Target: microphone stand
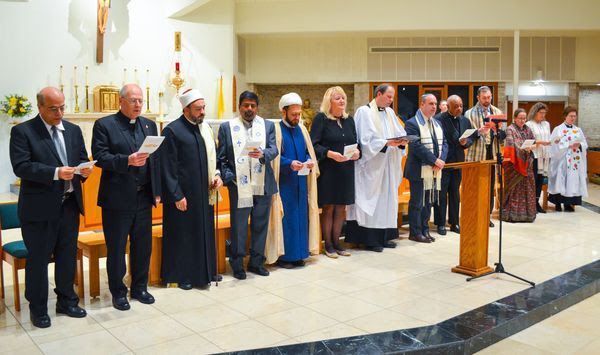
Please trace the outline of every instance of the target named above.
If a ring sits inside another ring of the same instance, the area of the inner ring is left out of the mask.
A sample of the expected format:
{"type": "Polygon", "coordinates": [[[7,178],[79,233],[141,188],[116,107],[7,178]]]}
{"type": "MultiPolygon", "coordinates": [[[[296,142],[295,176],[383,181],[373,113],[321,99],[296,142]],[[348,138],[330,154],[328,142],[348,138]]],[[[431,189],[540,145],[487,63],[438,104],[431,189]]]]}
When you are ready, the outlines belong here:
{"type": "Polygon", "coordinates": [[[502,247],[503,231],[502,227],[503,223],[502,217],[503,203],[503,165],[502,167],[503,157],[500,150],[499,125],[499,120],[492,120],[496,127],[495,140],[493,131],[490,131],[495,142],[494,143],[497,151],[496,156],[496,163],[499,173],[498,179],[500,187],[499,208],[500,206],[499,217],[499,252],[498,261],[495,265],[495,269],[491,271],[478,276],[470,277],[466,279],[467,282],[493,274],[500,273],[505,274],[529,284],[533,287],[535,287],[535,283],[513,274],[506,271],[502,262],[502,247]]]}

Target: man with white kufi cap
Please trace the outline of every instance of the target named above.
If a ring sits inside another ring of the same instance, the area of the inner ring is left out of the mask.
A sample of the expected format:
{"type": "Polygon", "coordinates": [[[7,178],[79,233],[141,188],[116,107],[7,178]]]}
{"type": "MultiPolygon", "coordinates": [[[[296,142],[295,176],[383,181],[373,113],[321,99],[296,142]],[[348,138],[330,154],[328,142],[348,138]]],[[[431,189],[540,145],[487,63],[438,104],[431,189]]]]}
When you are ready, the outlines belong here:
{"type": "Polygon", "coordinates": [[[205,111],[205,103],[203,95],[197,89],[190,89],[183,92],[179,99],[183,109],[182,115],[176,120],[167,125],[163,131],[165,137],[161,159],[161,172],[163,187],[163,236],[161,276],[164,283],[177,283],[179,288],[189,290],[195,287],[207,287],[211,281],[217,281],[221,278],[217,273],[216,267],[214,229],[214,205],[217,198],[217,190],[223,185],[217,167],[216,148],[211,127],[204,121],[205,111]]]}
{"type": "Polygon", "coordinates": [[[277,148],[281,153],[273,162],[273,167],[279,186],[279,196],[274,195],[266,251],[267,263],[277,262],[278,266],[289,269],[304,266],[309,253],[319,254],[320,232],[317,198],[317,179],[319,172],[318,166],[315,165],[316,157],[308,132],[303,125],[299,124],[302,111],[302,100],[298,94],[293,92],[282,96],[279,103],[282,119],[275,127],[277,148]]]}

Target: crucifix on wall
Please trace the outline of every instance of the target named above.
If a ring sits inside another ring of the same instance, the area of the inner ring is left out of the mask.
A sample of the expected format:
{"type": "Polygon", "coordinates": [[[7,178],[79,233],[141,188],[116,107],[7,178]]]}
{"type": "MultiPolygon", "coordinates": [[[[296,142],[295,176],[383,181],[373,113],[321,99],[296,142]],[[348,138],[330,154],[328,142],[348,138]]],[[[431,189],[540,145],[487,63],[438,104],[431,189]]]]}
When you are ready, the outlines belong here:
{"type": "Polygon", "coordinates": [[[110,6],[110,0],[97,0],[98,4],[97,11],[97,26],[96,61],[98,63],[102,63],[103,61],[104,36],[106,29],[109,8],[110,6]]]}

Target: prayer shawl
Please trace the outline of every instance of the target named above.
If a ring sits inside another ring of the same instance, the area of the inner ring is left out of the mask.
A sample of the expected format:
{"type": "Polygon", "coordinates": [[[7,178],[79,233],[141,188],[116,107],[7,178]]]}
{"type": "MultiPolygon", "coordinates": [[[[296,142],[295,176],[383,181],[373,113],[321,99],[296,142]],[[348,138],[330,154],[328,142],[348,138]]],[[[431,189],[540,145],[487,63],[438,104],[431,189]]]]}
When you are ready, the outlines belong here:
{"type": "MultiPolygon", "coordinates": [[[[318,255],[320,251],[320,243],[321,235],[317,194],[317,178],[320,174],[315,152],[308,132],[303,124],[298,124],[301,130],[311,159],[315,164],[307,178],[308,198],[308,229],[309,251],[311,255],[318,255]]],[[[280,256],[285,254],[283,235],[283,206],[279,192],[272,195],[272,205],[270,213],[268,230],[265,247],[266,264],[272,264],[276,262],[280,256]]],[[[272,161],[272,167],[277,185],[279,183],[280,163],[281,155],[272,161]]],[[[276,144],[278,151],[281,151],[282,141],[282,136],[280,124],[275,124],[276,144]]]]}
{"type": "Polygon", "coordinates": [[[220,197],[217,189],[211,189],[211,184],[216,172],[216,168],[217,164],[215,142],[212,129],[208,123],[203,122],[198,125],[199,130],[202,137],[204,141],[206,149],[208,167],[209,199],[209,204],[213,206],[219,197],[220,197]]]}
{"type": "Polygon", "coordinates": [[[581,129],[573,124],[570,128],[564,123],[554,128],[551,137],[551,163],[549,173],[548,193],[553,194],[560,194],[566,197],[573,197],[578,196],[587,197],[587,151],[588,145],[585,137],[581,129]],[[580,142],[580,147],[574,150],[568,147],[575,142],[580,142]]]}
{"type": "MultiPolygon", "coordinates": [[[[438,121],[432,117],[428,119],[423,115],[420,109],[416,113],[416,121],[419,126],[421,144],[433,154],[434,154],[434,144],[437,144],[438,148],[438,154],[436,158],[439,159],[442,153],[444,136],[443,131],[438,121]],[[431,128],[435,131],[436,141],[434,142],[432,137],[431,128]]],[[[442,170],[435,172],[433,171],[433,167],[427,164],[423,164],[421,167],[421,178],[423,179],[424,193],[424,199],[430,202],[434,202],[438,200],[439,192],[441,189],[441,184],[442,170]]]]}
{"type": "Polygon", "coordinates": [[[249,137],[241,117],[234,118],[230,122],[230,128],[234,152],[236,172],[236,181],[238,192],[238,208],[253,207],[253,195],[264,195],[265,169],[258,159],[251,158],[247,155],[241,155],[247,140],[256,141],[260,141],[260,148],[265,150],[266,144],[266,133],[264,119],[257,115],[252,122],[251,133],[251,137],[249,137]]]}
{"type": "MultiPolygon", "coordinates": [[[[480,135],[478,139],[475,139],[473,144],[467,151],[466,161],[479,161],[486,160],[486,145],[491,144],[491,138],[489,133],[483,136],[480,135]]],[[[464,116],[470,120],[472,128],[478,129],[484,126],[483,120],[485,117],[483,106],[478,102],[475,106],[465,112],[464,116]]],[[[492,115],[501,114],[501,110],[491,104],[489,107],[491,112],[488,114],[492,115]]],[[[492,147],[492,153],[494,157],[496,154],[496,148],[494,144],[492,147]]]]}
{"type": "MultiPolygon", "coordinates": [[[[548,173],[550,161],[550,146],[540,145],[533,149],[534,157],[537,158],[538,168],[537,174],[541,174],[548,177],[548,173]]],[[[534,120],[531,120],[526,123],[533,133],[536,140],[550,141],[550,126],[548,122],[544,120],[539,123],[534,120]]]]}

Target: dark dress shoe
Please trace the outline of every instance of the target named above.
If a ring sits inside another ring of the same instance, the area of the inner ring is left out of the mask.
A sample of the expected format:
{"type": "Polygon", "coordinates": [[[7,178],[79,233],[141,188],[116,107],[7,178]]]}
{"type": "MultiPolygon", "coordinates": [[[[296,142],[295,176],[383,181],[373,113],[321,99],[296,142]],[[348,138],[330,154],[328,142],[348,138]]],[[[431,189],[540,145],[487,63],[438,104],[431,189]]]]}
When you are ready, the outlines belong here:
{"type": "Polygon", "coordinates": [[[30,313],[30,319],[33,325],[38,328],[47,328],[51,326],[51,322],[50,317],[46,314],[39,316],[34,316],[30,313]]]}
{"type": "Polygon", "coordinates": [[[437,229],[437,233],[440,235],[446,235],[447,231],[446,233],[446,227],[444,226],[438,226],[437,229]]]}
{"type": "Polygon", "coordinates": [[[276,264],[280,267],[287,269],[293,269],[295,267],[293,263],[292,262],[288,262],[280,260],[277,260],[276,264]]]}
{"type": "Polygon", "coordinates": [[[489,226],[489,227],[493,227],[492,228],[496,226],[494,224],[490,219],[489,226]]]}
{"type": "Polygon", "coordinates": [[[301,259],[293,262],[292,263],[293,265],[297,267],[301,267],[305,266],[305,261],[301,259]]]}
{"type": "Polygon", "coordinates": [[[460,229],[459,225],[451,225],[450,230],[451,231],[455,233],[460,234],[460,229]]]}
{"type": "Polygon", "coordinates": [[[114,308],[121,311],[125,311],[130,309],[130,305],[127,299],[127,297],[123,296],[119,297],[113,297],[112,299],[112,303],[114,308]]]}
{"type": "Polygon", "coordinates": [[[56,306],[56,313],[59,314],[65,314],[70,317],[77,318],[81,318],[86,317],[87,314],[85,310],[77,305],[73,306],[60,306],[58,303],[56,306]]]}
{"type": "Polygon", "coordinates": [[[216,282],[221,282],[223,279],[222,275],[216,274],[218,275],[213,275],[211,279],[211,281],[216,282]]]}
{"type": "Polygon", "coordinates": [[[239,280],[245,280],[247,276],[245,271],[243,270],[236,270],[238,271],[233,271],[233,277],[239,280]]]}
{"type": "Polygon", "coordinates": [[[256,266],[258,267],[253,266],[249,266],[247,269],[248,271],[261,276],[267,276],[271,273],[263,266],[256,266]]]}
{"type": "Polygon", "coordinates": [[[178,283],[178,288],[182,289],[183,290],[191,290],[193,287],[194,286],[190,283],[178,283]]]}
{"type": "Polygon", "coordinates": [[[155,301],[154,297],[149,293],[145,290],[139,290],[137,291],[132,291],[130,296],[132,297],[130,298],[136,299],[140,302],[144,304],[153,304],[155,301]]]}
{"type": "Polygon", "coordinates": [[[546,212],[539,203],[536,203],[536,209],[538,213],[546,213],[546,212]]]}
{"type": "Polygon", "coordinates": [[[365,249],[370,251],[377,252],[383,252],[383,249],[385,248],[378,246],[368,246],[366,247],[365,248],[365,249]]]}
{"type": "Polygon", "coordinates": [[[431,235],[429,231],[426,231],[423,235],[431,241],[431,242],[435,242],[436,239],[431,235]]]}
{"type": "Polygon", "coordinates": [[[567,212],[572,212],[576,211],[574,209],[574,205],[569,205],[565,204],[565,206],[564,211],[567,212]]]}
{"type": "Polygon", "coordinates": [[[431,241],[429,239],[422,235],[410,235],[408,239],[412,241],[423,243],[431,243],[431,241]]]}
{"type": "Polygon", "coordinates": [[[555,207],[555,211],[559,212],[563,211],[562,210],[561,204],[556,204],[555,207]]]}
{"type": "Polygon", "coordinates": [[[397,245],[394,242],[388,241],[382,246],[385,248],[396,248],[397,245]]]}

